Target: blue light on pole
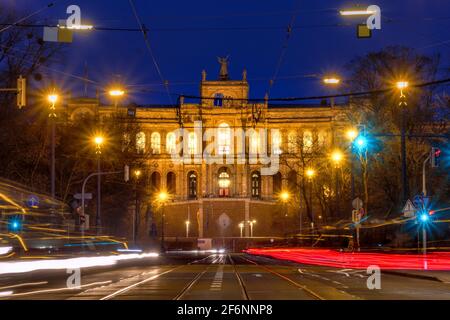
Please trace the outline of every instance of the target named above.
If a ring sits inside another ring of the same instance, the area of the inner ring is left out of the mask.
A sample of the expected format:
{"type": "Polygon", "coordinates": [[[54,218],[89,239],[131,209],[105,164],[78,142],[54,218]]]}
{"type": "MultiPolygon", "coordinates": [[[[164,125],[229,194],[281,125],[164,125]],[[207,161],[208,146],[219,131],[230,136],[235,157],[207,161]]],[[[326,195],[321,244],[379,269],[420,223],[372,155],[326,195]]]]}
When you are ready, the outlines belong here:
{"type": "Polygon", "coordinates": [[[14,218],[9,221],[9,231],[14,232],[16,232],[20,231],[21,227],[21,222],[19,219],[15,218],[14,218]]]}
{"type": "Polygon", "coordinates": [[[424,223],[429,221],[429,215],[426,213],[422,213],[421,215],[420,213],[419,219],[420,217],[420,221],[424,223]]]}
{"type": "Polygon", "coordinates": [[[367,138],[363,136],[358,136],[355,140],[354,142],[357,149],[361,151],[362,150],[366,149],[367,145],[367,138]]]}

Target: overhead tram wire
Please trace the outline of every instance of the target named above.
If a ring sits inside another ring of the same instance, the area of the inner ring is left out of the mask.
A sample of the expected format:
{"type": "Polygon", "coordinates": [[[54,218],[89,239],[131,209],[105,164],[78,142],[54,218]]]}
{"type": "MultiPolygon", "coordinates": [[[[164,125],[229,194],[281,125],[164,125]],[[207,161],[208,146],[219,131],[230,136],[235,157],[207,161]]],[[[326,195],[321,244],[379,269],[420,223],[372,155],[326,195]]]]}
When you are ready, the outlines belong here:
{"type": "Polygon", "coordinates": [[[173,101],[170,92],[167,81],[164,78],[161,71],[154,54],[149,41],[148,36],[147,30],[142,23],[136,10],[133,0],[129,0],[130,5],[137,22],[143,35],[147,50],[148,50],[152,59],[154,65],[162,82],[163,83],[167,93],[167,95],[171,104],[173,105],[173,101]]]}
{"type": "Polygon", "coordinates": [[[15,22],[8,25],[4,26],[4,28],[0,29],[0,33],[1,33],[18,24],[36,15],[49,8],[54,6],[56,2],[60,1],[58,0],[57,0],[47,4],[46,6],[42,7],[34,12],[22,18],[21,18],[15,22]]]}
{"type": "MultiPolygon", "coordinates": [[[[289,40],[290,40],[294,24],[297,17],[297,12],[294,12],[288,25],[286,31],[286,37],[283,42],[282,48],[276,65],[274,73],[271,80],[269,80],[269,86],[266,94],[270,94],[270,91],[277,77],[286,53],[288,48],[289,40]]],[[[299,2],[300,4],[300,0],[298,0],[299,2]]]]}
{"type": "MultiPolygon", "coordinates": [[[[382,89],[368,91],[356,92],[345,93],[332,95],[314,96],[295,97],[275,98],[250,98],[246,99],[242,98],[227,98],[227,100],[234,101],[261,102],[266,101],[281,101],[279,102],[288,101],[320,100],[332,98],[351,97],[364,96],[374,94],[380,94],[390,92],[394,88],[384,88],[382,89]]],[[[443,79],[421,83],[415,84],[410,84],[410,87],[421,88],[435,85],[446,84],[450,83],[450,78],[443,79]]],[[[176,94],[179,96],[190,99],[195,99],[214,100],[214,97],[205,97],[194,95],[176,94]]]]}

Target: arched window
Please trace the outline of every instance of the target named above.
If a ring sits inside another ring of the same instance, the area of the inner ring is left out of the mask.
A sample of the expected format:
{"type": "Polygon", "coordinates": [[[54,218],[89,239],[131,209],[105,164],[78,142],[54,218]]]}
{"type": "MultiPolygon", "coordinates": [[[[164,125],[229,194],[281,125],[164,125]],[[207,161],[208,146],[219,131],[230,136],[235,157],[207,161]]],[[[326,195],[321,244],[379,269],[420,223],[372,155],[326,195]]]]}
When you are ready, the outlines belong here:
{"type": "Polygon", "coordinates": [[[177,193],[176,192],[176,176],[174,172],[169,172],[166,177],[166,181],[167,189],[168,193],[173,194],[177,193]]]}
{"type": "Polygon", "coordinates": [[[296,132],[290,132],[288,135],[288,153],[292,154],[296,154],[298,150],[297,145],[297,136],[296,132]]]}
{"type": "Polygon", "coordinates": [[[261,149],[260,148],[260,136],[258,132],[259,131],[253,130],[250,136],[250,140],[249,153],[252,155],[257,155],[261,149]]]}
{"type": "Polygon", "coordinates": [[[303,152],[309,153],[307,152],[312,152],[313,144],[313,136],[311,131],[305,131],[303,134],[303,152]]]}
{"type": "Polygon", "coordinates": [[[169,132],[166,136],[166,152],[169,154],[175,154],[176,152],[176,136],[174,132],[169,132]]]}
{"type": "Polygon", "coordinates": [[[219,189],[219,196],[222,197],[226,197],[230,196],[230,184],[231,186],[230,176],[228,172],[227,168],[221,168],[219,171],[218,179],[219,189]]]}
{"type": "Polygon", "coordinates": [[[130,135],[129,133],[125,133],[123,134],[122,145],[122,152],[130,150],[129,149],[129,145],[130,147],[131,141],[130,135]]]}
{"type": "Polygon", "coordinates": [[[146,137],[145,133],[141,131],[136,134],[136,151],[139,153],[144,153],[145,151],[146,141],[146,137]]]}
{"type": "Polygon", "coordinates": [[[261,177],[259,172],[256,171],[251,174],[251,196],[257,198],[261,197],[260,196],[261,188],[261,177]]]}
{"type": "Polygon", "coordinates": [[[151,146],[152,154],[160,154],[161,150],[161,138],[159,133],[157,132],[153,132],[151,135],[151,146]]]}
{"type": "Polygon", "coordinates": [[[221,107],[222,107],[223,103],[223,101],[224,95],[221,93],[216,93],[214,96],[214,106],[221,107]]]}
{"type": "Polygon", "coordinates": [[[150,188],[151,192],[159,192],[161,187],[161,177],[159,173],[160,172],[154,172],[152,173],[150,181],[150,188]]]}
{"type": "Polygon", "coordinates": [[[197,136],[195,132],[190,132],[188,136],[188,150],[189,154],[196,154],[198,153],[198,149],[197,136]]]}
{"type": "Polygon", "coordinates": [[[229,125],[225,123],[223,123],[219,125],[218,132],[218,154],[221,155],[225,155],[230,154],[231,144],[231,131],[229,125]]]}
{"type": "Polygon", "coordinates": [[[288,175],[288,188],[293,194],[296,190],[297,188],[297,172],[293,170],[294,171],[290,171],[288,175]]]}
{"type": "Polygon", "coordinates": [[[273,154],[278,155],[282,153],[281,147],[282,141],[281,134],[279,130],[272,130],[272,150],[273,154]]]}
{"type": "Polygon", "coordinates": [[[195,172],[192,171],[188,173],[188,197],[192,199],[197,197],[197,176],[195,172]]]}
{"type": "Polygon", "coordinates": [[[275,195],[281,192],[282,188],[282,176],[280,172],[279,172],[274,175],[273,176],[273,194],[275,194],[275,195]]]}
{"type": "Polygon", "coordinates": [[[327,138],[327,133],[324,131],[320,131],[318,134],[318,140],[317,138],[318,146],[319,147],[321,148],[326,146],[327,138]]]}

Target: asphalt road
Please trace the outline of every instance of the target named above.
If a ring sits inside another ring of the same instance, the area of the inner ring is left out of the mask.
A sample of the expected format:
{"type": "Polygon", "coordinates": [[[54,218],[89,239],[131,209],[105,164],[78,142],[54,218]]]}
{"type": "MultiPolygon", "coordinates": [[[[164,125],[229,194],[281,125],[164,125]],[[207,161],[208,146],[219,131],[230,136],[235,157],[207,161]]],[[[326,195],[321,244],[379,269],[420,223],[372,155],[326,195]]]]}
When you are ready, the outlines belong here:
{"type": "Polygon", "coordinates": [[[203,255],[193,254],[173,253],[163,257],[141,261],[134,261],[117,266],[81,270],[81,288],[67,288],[66,281],[69,275],[64,272],[36,272],[20,276],[0,276],[0,299],[71,299],[104,300],[124,299],[167,300],[335,300],[362,299],[366,300],[379,299],[450,299],[450,284],[426,279],[411,278],[381,272],[381,289],[368,289],[367,284],[368,275],[365,270],[331,268],[327,267],[309,266],[241,254],[208,254],[203,255]]]}

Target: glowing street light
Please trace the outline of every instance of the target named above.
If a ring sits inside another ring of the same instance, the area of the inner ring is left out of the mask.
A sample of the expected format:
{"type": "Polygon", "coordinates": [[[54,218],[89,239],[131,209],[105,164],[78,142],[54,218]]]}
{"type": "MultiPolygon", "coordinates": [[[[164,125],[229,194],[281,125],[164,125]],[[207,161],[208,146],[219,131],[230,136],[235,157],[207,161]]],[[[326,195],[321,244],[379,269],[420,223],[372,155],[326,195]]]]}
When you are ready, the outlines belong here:
{"type": "Polygon", "coordinates": [[[94,143],[95,143],[97,147],[102,147],[100,146],[104,143],[104,139],[103,136],[99,135],[98,135],[94,137],[94,143]]]}
{"type": "Polygon", "coordinates": [[[159,201],[164,202],[169,198],[167,197],[169,197],[167,192],[163,191],[161,191],[158,195],[158,197],[159,201]]]}
{"type": "Polygon", "coordinates": [[[280,199],[284,202],[288,201],[290,197],[290,196],[289,192],[285,191],[283,191],[280,195],[280,199]]]}
{"type": "Polygon", "coordinates": [[[115,97],[119,97],[124,95],[125,93],[125,91],[121,89],[112,89],[108,92],[110,96],[115,97]]]}
{"type": "Polygon", "coordinates": [[[396,87],[401,90],[407,88],[409,85],[410,84],[406,81],[400,81],[396,82],[396,87]]]}
{"type": "Polygon", "coordinates": [[[256,220],[251,220],[250,222],[249,220],[250,228],[250,237],[253,237],[253,226],[256,222],[256,220]]]}
{"type": "Polygon", "coordinates": [[[49,94],[47,97],[47,100],[54,105],[57,101],[58,101],[59,97],[56,93],[51,93],[53,94],[49,94]]]}
{"type": "Polygon", "coordinates": [[[328,78],[324,78],[323,80],[324,84],[331,85],[336,85],[340,83],[342,81],[338,78],[332,77],[328,78]]]}
{"type": "Polygon", "coordinates": [[[339,150],[335,150],[331,155],[331,159],[335,164],[337,167],[340,164],[343,158],[344,157],[342,152],[339,150]]]}
{"type": "Polygon", "coordinates": [[[354,10],[349,9],[339,10],[341,16],[348,16],[367,15],[372,15],[376,13],[378,13],[377,12],[373,10],[369,10],[365,9],[366,10],[356,9],[352,9],[354,10]]]}
{"type": "Polygon", "coordinates": [[[350,129],[346,131],[346,135],[347,137],[350,141],[354,141],[355,139],[358,135],[359,134],[357,130],[355,129],[350,129]]]}
{"type": "Polygon", "coordinates": [[[306,175],[310,181],[313,177],[314,179],[314,177],[316,173],[314,169],[312,168],[308,168],[305,173],[306,173],[306,175]]]}
{"type": "Polygon", "coordinates": [[[186,229],[186,238],[190,237],[189,236],[189,229],[190,221],[188,220],[185,221],[186,229]]]}
{"type": "Polygon", "coordinates": [[[240,222],[242,223],[238,223],[240,224],[238,225],[240,229],[240,236],[242,239],[243,235],[244,223],[240,222]]]}

